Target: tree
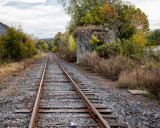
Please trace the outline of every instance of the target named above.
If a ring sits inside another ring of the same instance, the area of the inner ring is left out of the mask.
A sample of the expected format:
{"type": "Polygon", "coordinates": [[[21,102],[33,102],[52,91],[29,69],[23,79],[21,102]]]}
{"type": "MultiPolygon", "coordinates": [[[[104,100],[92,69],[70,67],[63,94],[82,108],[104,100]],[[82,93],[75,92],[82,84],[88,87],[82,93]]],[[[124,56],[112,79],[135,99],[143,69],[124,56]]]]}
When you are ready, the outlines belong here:
{"type": "Polygon", "coordinates": [[[11,27],[7,29],[6,34],[2,35],[0,40],[1,44],[0,44],[3,49],[4,49],[3,52],[3,57],[9,59],[15,60],[19,60],[23,58],[30,57],[35,54],[36,54],[36,48],[35,46],[37,42],[33,37],[33,36],[25,34],[22,30],[21,27],[17,28],[18,29],[11,27]]]}
{"type": "Polygon", "coordinates": [[[85,25],[104,25],[102,26],[107,27],[111,29],[116,31],[120,25],[121,24],[120,22],[120,18],[115,7],[107,3],[107,5],[106,3],[103,7],[95,6],[94,9],[93,9],[88,12],[87,11],[85,16],[81,18],[80,22],[84,24],[85,25]]]}
{"type": "MultiPolygon", "coordinates": [[[[103,6],[106,2],[106,0],[58,0],[60,4],[61,2],[64,7],[67,14],[71,16],[71,20],[68,26],[68,28],[71,32],[72,31],[74,30],[76,26],[82,26],[82,23],[80,21],[81,18],[85,16],[86,12],[90,11],[91,10],[96,6],[100,6],[99,7],[103,6]]],[[[116,0],[111,0],[114,1],[118,1],[116,0]]]]}
{"type": "Polygon", "coordinates": [[[147,37],[149,41],[148,40],[148,45],[160,45],[160,29],[155,29],[157,30],[151,31],[147,34],[147,37]]]}
{"type": "Polygon", "coordinates": [[[25,42],[25,48],[24,53],[23,53],[25,57],[31,57],[36,54],[37,49],[36,48],[37,39],[35,38],[31,35],[27,35],[25,42]]]}
{"type": "Polygon", "coordinates": [[[48,52],[48,47],[47,43],[43,40],[40,40],[38,44],[38,48],[45,51],[46,52],[48,52]]]}
{"type": "Polygon", "coordinates": [[[23,42],[25,35],[24,37],[24,33],[23,33],[21,28],[16,29],[12,27],[8,29],[7,29],[6,33],[7,34],[2,37],[2,42],[4,46],[5,52],[5,57],[8,57],[10,59],[18,59],[18,60],[23,58],[22,55],[24,49],[23,49],[24,47],[23,42]]]}
{"type": "Polygon", "coordinates": [[[71,15],[71,20],[69,24],[68,25],[68,29],[71,33],[78,26],[94,25],[98,25],[100,24],[104,26],[104,27],[108,27],[114,30],[119,38],[123,39],[128,39],[132,37],[136,32],[138,30],[148,31],[149,29],[149,23],[147,17],[147,15],[138,8],[131,4],[126,4],[124,3],[120,0],[59,0],[60,3],[62,3],[65,9],[67,14],[71,15]]]}
{"type": "Polygon", "coordinates": [[[59,46],[58,47],[58,43],[62,34],[61,32],[58,32],[53,39],[50,46],[50,50],[54,49],[52,48],[56,46],[57,50],[59,46]]]}
{"type": "Polygon", "coordinates": [[[136,32],[137,31],[141,30],[145,32],[149,30],[149,23],[147,18],[148,16],[138,8],[137,9],[134,5],[130,4],[128,5],[119,3],[117,4],[116,5],[117,11],[120,17],[120,21],[121,25],[118,28],[118,37],[122,39],[128,39],[132,37],[136,32]]]}

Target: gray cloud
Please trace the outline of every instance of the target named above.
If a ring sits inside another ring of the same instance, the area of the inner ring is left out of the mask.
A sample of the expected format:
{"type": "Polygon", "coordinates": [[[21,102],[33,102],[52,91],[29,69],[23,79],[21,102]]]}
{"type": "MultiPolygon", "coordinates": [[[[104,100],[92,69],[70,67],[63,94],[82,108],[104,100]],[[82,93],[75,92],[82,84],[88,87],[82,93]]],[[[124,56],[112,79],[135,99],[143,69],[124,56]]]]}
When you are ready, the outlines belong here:
{"type": "Polygon", "coordinates": [[[30,34],[34,34],[36,37],[41,38],[49,38],[54,37],[55,34],[60,31],[63,32],[65,31],[65,26],[66,24],[69,20],[70,19],[64,12],[61,5],[56,2],[58,1],[54,0],[26,0],[28,1],[22,0],[3,0],[5,1],[0,1],[0,9],[1,7],[0,14],[0,21],[10,26],[18,27],[20,24],[24,30],[24,32],[26,32],[30,34]]]}
{"type": "Polygon", "coordinates": [[[2,5],[7,6],[14,7],[20,9],[29,9],[36,6],[40,5],[49,6],[56,6],[54,5],[59,6],[61,5],[59,4],[58,3],[56,0],[46,0],[45,3],[41,2],[32,3],[25,1],[27,2],[17,1],[8,1],[2,5]]]}
{"type": "Polygon", "coordinates": [[[13,7],[20,9],[29,9],[35,6],[41,5],[43,3],[27,3],[16,1],[10,1],[6,3],[5,2],[4,6],[8,6],[13,7]]]}

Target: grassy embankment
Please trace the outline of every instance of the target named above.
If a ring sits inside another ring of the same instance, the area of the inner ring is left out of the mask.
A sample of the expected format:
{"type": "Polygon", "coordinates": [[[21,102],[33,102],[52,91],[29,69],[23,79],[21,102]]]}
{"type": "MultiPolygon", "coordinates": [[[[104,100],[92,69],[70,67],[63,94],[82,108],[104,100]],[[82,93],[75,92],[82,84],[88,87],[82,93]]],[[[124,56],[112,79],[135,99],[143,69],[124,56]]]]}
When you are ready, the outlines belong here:
{"type": "Polygon", "coordinates": [[[130,58],[118,55],[116,56],[111,56],[110,58],[106,59],[101,58],[96,54],[98,53],[89,53],[87,56],[82,59],[81,64],[83,67],[87,67],[87,69],[104,76],[104,77],[109,78],[115,81],[116,81],[117,85],[119,88],[136,89],[141,89],[146,90],[151,94],[148,96],[151,96],[157,99],[158,101],[160,98],[160,63],[155,61],[150,58],[143,58],[141,61],[141,62],[131,59],[130,58]]]}
{"type": "Polygon", "coordinates": [[[27,58],[23,59],[20,61],[12,62],[4,64],[0,66],[0,82],[2,82],[2,80],[6,77],[10,75],[12,75],[16,73],[18,73],[24,70],[31,65],[31,63],[35,61],[36,60],[43,58],[46,54],[47,53],[44,53],[40,52],[39,54],[35,55],[31,58],[27,58]]]}

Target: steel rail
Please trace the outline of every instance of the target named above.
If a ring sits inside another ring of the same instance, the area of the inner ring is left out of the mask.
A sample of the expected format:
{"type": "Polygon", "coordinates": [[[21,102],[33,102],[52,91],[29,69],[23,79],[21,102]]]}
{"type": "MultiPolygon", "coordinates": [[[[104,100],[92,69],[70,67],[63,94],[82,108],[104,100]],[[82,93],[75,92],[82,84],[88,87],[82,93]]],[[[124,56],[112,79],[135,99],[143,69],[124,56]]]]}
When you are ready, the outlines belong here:
{"type": "Polygon", "coordinates": [[[63,71],[64,71],[67,77],[70,81],[75,89],[78,93],[80,97],[81,97],[88,109],[88,110],[92,117],[93,118],[95,119],[100,128],[111,128],[104,118],[102,116],[97,110],[95,107],[88,99],[80,89],[69,75],[65,69],[63,67],[58,61],[54,55],[52,54],[55,60],[63,71]]]}
{"type": "Polygon", "coordinates": [[[48,57],[47,60],[46,60],[43,72],[41,79],[40,85],[39,88],[36,99],[32,113],[30,121],[28,128],[35,128],[36,124],[37,115],[38,111],[39,103],[41,96],[42,92],[42,88],[44,80],[46,69],[48,62],[48,57]]]}

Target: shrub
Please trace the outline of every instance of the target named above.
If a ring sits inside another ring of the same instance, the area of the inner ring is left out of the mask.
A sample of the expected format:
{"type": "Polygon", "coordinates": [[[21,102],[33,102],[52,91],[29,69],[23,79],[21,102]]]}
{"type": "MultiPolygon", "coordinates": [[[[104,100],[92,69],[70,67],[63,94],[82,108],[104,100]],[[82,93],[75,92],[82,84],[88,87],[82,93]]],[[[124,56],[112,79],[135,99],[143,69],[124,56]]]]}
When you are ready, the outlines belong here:
{"type": "Polygon", "coordinates": [[[141,31],[137,31],[136,34],[133,35],[132,38],[125,40],[124,38],[122,41],[119,39],[117,39],[118,47],[119,51],[120,49],[120,54],[124,55],[122,56],[127,56],[132,57],[139,58],[143,57],[143,48],[144,50],[146,43],[147,45],[147,40],[145,34],[141,31]]]}
{"type": "Polygon", "coordinates": [[[97,33],[95,31],[92,36],[91,34],[91,40],[88,42],[95,48],[96,48],[98,43],[100,42],[97,37],[97,33]]]}
{"type": "Polygon", "coordinates": [[[129,59],[125,57],[119,56],[112,56],[106,60],[99,57],[97,53],[95,52],[93,53],[88,53],[85,58],[84,56],[81,60],[80,63],[80,64],[84,66],[89,68],[91,71],[96,72],[103,75],[104,76],[113,80],[118,80],[118,77],[121,72],[125,70],[130,70],[132,68],[131,64],[132,66],[132,61],[129,59]]]}
{"type": "Polygon", "coordinates": [[[120,54],[124,56],[132,56],[133,57],[135,53],[135,45],[134,47],[135,43],[133,40],[128,40],[130,39],[126,40],[122,40],[124,41],[118,40],[118,45],[120,50],[120,54]]]}
{"type": "Polygon", "coordinates": [[[133,35],[132,39],[135,44],[132,46],[134,46],[135,56],[142,57],[143,57],[143,51],[147,43],[147,39],[145,34],[143,34],[145,33],[141,31],[137,31],[136,34],[133,35]]]}
{"type": "Polygon", "coordinates": [[[149,32],[147,36],[148,41],[148,45],[160,45],[160,29],[155,29],[157,30],[151,31],[149,32]]]}
{"type": "Polygon", "coordinates": [[[103,51],[104,52],[105,51],[107,47],[106,44],[105,44],[98,46],[96,49],[97,52],[102,52],[103,51]]]}
{"type": "Polygon", "coordinates": [[[58,50],[57,46],[54,46],[52,49],[52,51],[53,53],[57,51],[58,50]]]}
{"type": "Polygon", "coordinates": [[[120,51],[119,48],[118,44],[116,42],[114,43],[110,43],[106,42],[105,44],[107,48],[104,50],[104,56],[107,58],[111,57],[109,56],[114,56],[118,55],[120,51]]]}
{"type": "Polygon", "coordinates": [[[81,58],[80,64],[90,70],[96,73],[98,73],[107,78],[109,78],[113,80],[118,80],[117,82],[117,86],[121,88],[136,89],[146,89],[153,95],[159,99],[160,99],[160,66],[159,62],[156,61],[151,58],[143,58],[141,62],[134,60],[129,59],[129,58],[118,55],[116,56],[111,56],[107,59],[100,58],[97,53],[98,52],[95,52],[91,53],[87,53],[85,57],[81,58]]]}
{"type": "Polygon", "coordinates": [[[122,71],[127,70],[131,70],[132,68],[132,66],[131,66],[133,63],[131,60],[125,57],[121,56],[112,56],[105,61],[107,62],[103,61],[100,63],[100,68],[102,68],[101,70],[105,76],[105,77],[110,78],[114,80],[118,80],[118,77],[122,71]],[[102,69],[104,68],[105,70],[102,69]]]}

